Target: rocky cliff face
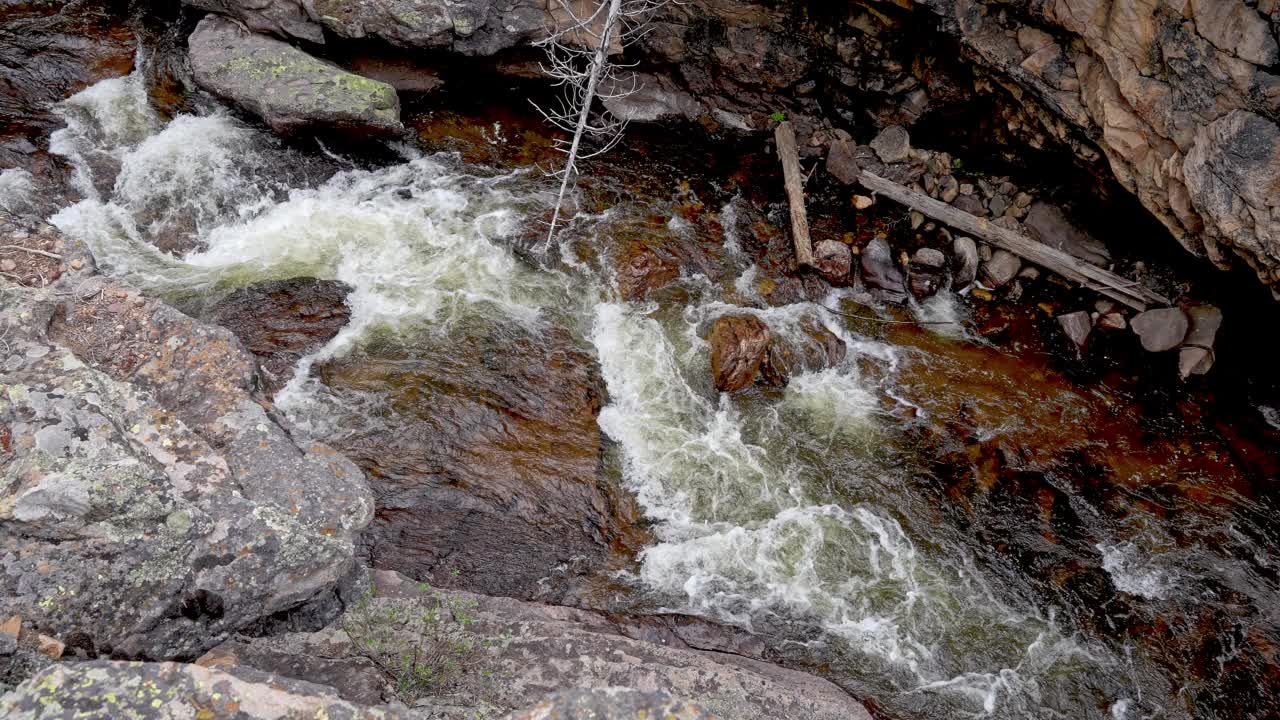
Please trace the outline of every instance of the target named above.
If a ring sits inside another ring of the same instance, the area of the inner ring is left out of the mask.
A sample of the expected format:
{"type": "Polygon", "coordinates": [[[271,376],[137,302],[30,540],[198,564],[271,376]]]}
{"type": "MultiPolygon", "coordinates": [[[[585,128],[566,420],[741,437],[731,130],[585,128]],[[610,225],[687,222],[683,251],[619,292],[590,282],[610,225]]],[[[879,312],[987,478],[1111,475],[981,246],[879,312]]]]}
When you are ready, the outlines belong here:
{"type": "MultiPolygon", "coordinates": [[[[837,127],[865,134],[869,125],[910,124],[936,108],[990,91],[1014,138],[1032,145],[1061,144],[1113,176],[1155,215],[1185,249],[1224,268],[1243,260],[1267,286],[1280,287],[1280,59],[1280,2],[1267,0],[903,0],[830,4],[813,0],[750,3],[737,0],[694,0],[662,9],[643,44],[647,86],[632,108],[615,103],[614,110],[641,120],[677,115],[742,129],[763,129],[771,112],[782,110],[795,119],[813,155],[821,151],[837,127]],[[952,48],[937,48],[937,37],[952,38],[952,48]]],[[[396,0],[341,4],[287,0],[187,0],[192,6],[236,16],[252,29],[310,42],[347,38],[379,38],[395,46],[445,49],[469,55],[489,55],[530,41],[555,23],[545,0],[471,0],[445,3],[396,0]]]]}

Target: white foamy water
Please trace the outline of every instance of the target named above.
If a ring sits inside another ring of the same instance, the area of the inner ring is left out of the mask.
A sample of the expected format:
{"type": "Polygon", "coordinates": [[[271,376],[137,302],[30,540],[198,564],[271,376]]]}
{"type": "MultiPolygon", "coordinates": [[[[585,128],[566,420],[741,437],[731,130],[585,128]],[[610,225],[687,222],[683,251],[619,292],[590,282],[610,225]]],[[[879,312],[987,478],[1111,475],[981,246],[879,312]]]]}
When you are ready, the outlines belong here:
{"type": "MultiPolygon", "coordinates": [[[[139,81],[129,78],[101,83],[62,104],[70,126],[57,137],[57,150],[73,160],[87,199],[52,218],[60,228],[87,241],[101,264],[151,291],[189,300],[265,280],[304,276],[335,279],[351,285],[352,321],[327,345],[307,360],[277,401],[302,428],[323,434],[329,398],[306,369],[314,361],[340,356],[365,342],[448,342],[452,323],[518,323],[534,329],[551,318],[588,327],[611,398],[598,422],[620,449],[626,483],[655,525],[656,544],[644,551],[634,580],[663,604],[791,640],[832,648],[845,670],[932,716],[1044,717],[1046,693],[1090,718],[1114,701],[1091,683],[1113,667],[1105,654],[1065,634],[1033,608],[1015,608],[992,593],[968,561],[922,545],[892,501],[914,479],[875,454],[888,429],[880,409],[898,360],[893,347],[850,334],[836,317],[813,305],[751,310],[720,303],[706,279],[685,278],[694,299],[685,309],[613,302],[605,277],[584,282],[587,266],[561,253],[577,275],[533,268],[513,255],[507,241],[546,199],[538,178],[464,167],[455,159],[399,148],[403,161],[376,169],[347,168],[298,183],[280,163],[290,156],[265,134],[224,115],[182,116],[164,125],[146,107],[139,81]],[[840,367],[794,377],[786,391],[733,398],[716,394],[709,381],[705,329],[725,312],[753,312],[790,343],[810,343],[816,326],[844,340],[850,355],[840,367]],[[195,249],[180,258],[158,252],[150,242],[174,232],[189,233],[195,249]]],[[[732,203],[723,210],[727,228],[734,224],[732,203]]],[[[737,238],[725,240],[736,259],[737,238]]],[[[591,220],[604,227],[607,213],[591,220]]]]}
{"type": "Polygon", "coordinates": [[[1158,560],[1143,551],[1134,543],[1126,541],[1111,545],[1103,543],[1095,546],[1102,555],[1103,567],[1118,590],[1150,599],[1164,599],[1176,585],[1178,577],[1176,572],[1161,566],[1158,560]]]}
{"type": "Polygon", "coordinates": [[[0,210],[15,214],[26,214],[35,209],[35,188],[34,179],[29,171],[18,168],[9,168],[0,171],[0,210]]]}

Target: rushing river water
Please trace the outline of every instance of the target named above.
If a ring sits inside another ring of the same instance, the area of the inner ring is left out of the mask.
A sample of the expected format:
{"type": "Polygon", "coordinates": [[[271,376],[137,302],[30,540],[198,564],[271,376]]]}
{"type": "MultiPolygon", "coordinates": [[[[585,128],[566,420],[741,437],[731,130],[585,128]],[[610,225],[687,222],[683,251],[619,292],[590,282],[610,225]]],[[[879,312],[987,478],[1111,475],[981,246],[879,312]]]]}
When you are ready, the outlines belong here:
{"type": "MultiPolygon", "coordinates": [[[[1088,607],[1060,611],[1025,568],[995,567],[977,540],[939,506],[950,501],[924,459],[902,450],[908,429],[945,413],[946,378],[965,378],[949,393],[968,394],[985,438],[1022,433],[1083,432],[1098,398],[1035,371],[1018,378],[1016,361],[985,366],[998,356],[965,340],[962,326],[943,326],[940,333],[861,334],[815,304],[749,310],[796,343],[810,342],[806,328],[821,326],[844,340],[849,354],[839,367],[799,376],[782,392],[719,396],[709,382],[705,329],[751,292],[756,270],[733,231],[734,202],[726,205],[719,251],[723,281],[692,273],[677,281],[682,292],[647,302],[624,302],[613,285],[609,262],[570,243],[536,252],[537,263],[513,251],[548,201],[548,183],[536,173],[496,171],[402,145],[389,149],[398,159],[365,167],[322,150],[291,148],[216,108],[166,121],[149,108],[141,82],[134,76],[101,82],[59,106],[69,126],[54,137],[54,150],[73,161],[82,201],[51,218],[64,232],[88,241],[102,267],[185,307],[258,281],[302,276],[340,280],[352,288],[350,324],[303,364],[275,401],[300,428],[329,441],[365,422],[391,435],[376,387],[354,405],[309,368],[384,347],[449,349],[479,325],[537,335],[559,327],[597,359],[609,396],[597,419],[651,527],[653,540],[616,579],[662,608],[705,616],[767,636],[785,654],[820,660],[837,679],[894,717],[1101,718],[1220,716],[1175,665],[1205,658],[1166,656],[1087,620],[1088,607]],[[999,391],[1003,407],[984,406],[983,387],[999,391]]],[[[1122,534],[1084,500],[1071,500],[1074,515],[1095,523],[1100,540],[1064,543],[1103,571],[1097,576],[1140,603],[1187,592],[1201,602],[1257,603],[1275,588],[1264,531],[1240,517],[1234,547],[1190,563],[1165,526],[1150,524],[1122,534]],[[1219,561],[1255,587],[1241,600],[1214,595],[1221,585],[1198,581],[1219,561]]],[[[608,235],[618,210],[582,218],[571,235],[584,244],[608,235]]],[[[932,318],[960,316],[954,300],[943,298],[921,312],[932,318]]],[[[1274,639],[1274,619],[1243,626],[1242,632],[1274,639]]],[[[1040,488],[1041,496],[1073,496],[1061,487],[1040,488]]],[[[686,232],[675,218],[656,232],[686,232]]]]}

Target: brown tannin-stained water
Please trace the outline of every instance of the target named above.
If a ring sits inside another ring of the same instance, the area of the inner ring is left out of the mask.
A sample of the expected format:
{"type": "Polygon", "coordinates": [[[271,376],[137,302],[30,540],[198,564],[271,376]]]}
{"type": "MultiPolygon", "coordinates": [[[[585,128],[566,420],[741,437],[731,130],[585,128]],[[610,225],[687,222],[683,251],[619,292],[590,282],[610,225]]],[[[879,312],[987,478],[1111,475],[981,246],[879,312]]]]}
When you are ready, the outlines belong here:
{"type": "MultiPolygon", "coordinates": [[[[443,152],[422,116],[423,146],[396,145],[392,162],[366,162],[283,144],[217,109],[166,121],[150,110],[137,76],[98,84],[60,106],[70,125],[54,143],[78,167],[84,200],[52,218],[63,231],[88,241],[102,265],[197,313],[231,291],[265,280],[310,276],[347,284],[350,321],[323,348],[305,358],[275,401],[300,430],[342,448],[364,467],[379,498],[379,517],[367,540],[372,561],[433,582],[573,604],[697,614],[758,633],[784,661],[811,665],[892,718],[1258,718],[1280,714],[1280,603],[1273,550],[1277,537],[1275,478],[1280,411],[1263,399],[1225,400],[1109,376],[1080,378],[1036,338],[1033,319],[1013,323],[1013,340],[992,344],[965,330],[965,304],[946,294],[916,312],[959,321],[939,332],[846,319],[827,311],[845,298],[788,276],[778,216],[759,211],[767,155],[717,151],[718,166],[680,138],[638,141],[583,189],[579,215],[556,244],[545,245],[539,227],[553,188],[535,169],[495,169],[443,152]],[[710,383],[706,331],[727,312],[749,312],[797,346],[815,342],[815,327],[841,338],[849,352],[838,367],[797,375],[785,389],[719,395],[710,383]],[[153,246],[176,232],[187,241],[167,254],[153,246]]],[[[521,163],[545,151],[545,142],[512,116],[494,114],[477,127],[499,163],[515,142],[521,163]]]]}

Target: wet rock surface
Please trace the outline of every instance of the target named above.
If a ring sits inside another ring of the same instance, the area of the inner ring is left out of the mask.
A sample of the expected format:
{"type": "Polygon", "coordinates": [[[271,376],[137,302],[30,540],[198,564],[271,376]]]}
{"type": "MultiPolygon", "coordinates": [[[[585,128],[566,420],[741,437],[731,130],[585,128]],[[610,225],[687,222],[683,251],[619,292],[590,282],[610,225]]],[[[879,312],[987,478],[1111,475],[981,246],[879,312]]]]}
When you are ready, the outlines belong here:
{"type": "Polygon", "coordinates": [[[203,313],[209,322],[228,328],[252,354],[258,357],[262,380],[267,395],[273,395],[289,381],[300,358],[318,349],[335,336],[350,319],[350,310],[346,300],[351,288],[338,281],[325,281],[308,278],[294,279],[257,283],[235,291],[203,313]]]}
{"type": "Polygon", "coordinates": [[[230,333],[201,324],[126,287],[98,278],[69,279],[43,291],[4,285],[3,322],[10,330],[3,346],[4,398],[0,403],[0,428],[3,432],[0,545],[4,571],[0,576],[0,614],[19,614],[33,629],[73,644],[89,655],[161,658],[192,656],[264,615],[291,608],[330,588],[352,566],[355,538],[371,518],[372,500],[357,468],[324,445],[295,445],[287,431],[254,400],[252,360],[230,333]]]}
{"type": "Polygon", "coordinates": [[[248,110],[259,117],[278,133],[286,135],[304,132],[335,132],[355,136],[387,137],[403,133],[399,115],[399,100],[395,90],[389,85],[348,72],[277,39],[247,32],[238,24],[215,15],[203,19],[189,39],[191,63],[196,83],[201,87],[248,110]]]}
{"type": "Polygon", "coordinates": [[[746,388],[753,383],[765,359],[771,336],[768,325],[754,315],[726,315],[717,319],[712,327],[709,339],[711,347],[711,371],[716,388],[723,392],[732,392],[746,388]]]}
{"type": "Polygon", "coordinates": [[[334,394],[341,409],[330,442],[366,470],[378,501],[376,518],[366,538],[366,551],[375,567],[394,569],[421,580],[488,593],[566,602],[581,593],[590,574],[608,567],[614,552],[637,547],[644,537],[632,529],[636,512],[629,499],[604,477],[601,433],[595,420],[605,396],[597,365],[565,331],[553,327],[534,333],[515,326],[489,326],[483,323],[461,329],[448,343],[353,356],[324,364],[317,372],[334,394]]]}
{"type": "MultiPolygon", "coordinates": [[[[14,2],[0,8],[0,119],[0,168],[13,179],[19,170],[26,173],[31,185],[31,209],[42,214],[52,211],[56,199],[75,196],[67,180],[70,170],[64,160],[49,153],[49,134],[63,123],[50,106],[102,79],[127,73],[133,64],[137,41],[129,26],[126,7],[110,0],[83,0],[71,8],[60,2],[14,2]]],[[[0,179],[0,206],[8,192],[0,179]]]]}

